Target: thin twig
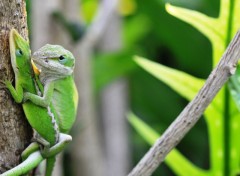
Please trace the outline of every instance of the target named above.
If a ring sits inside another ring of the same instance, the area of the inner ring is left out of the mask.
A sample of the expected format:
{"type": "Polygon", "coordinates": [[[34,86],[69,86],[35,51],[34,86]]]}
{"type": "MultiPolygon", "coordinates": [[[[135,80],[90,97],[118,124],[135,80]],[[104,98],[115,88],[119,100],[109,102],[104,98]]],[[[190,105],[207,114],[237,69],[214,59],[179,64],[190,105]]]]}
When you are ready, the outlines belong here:
{"type": "Polygon", "coordinates": [[[228,79],[230,76],[234,74],[236,69],[237,63],[240,57],[240,32],[238,31],[234,38],[225,52],[216,68],[212,72],[209,76],[204,85],[198,93],[196,97],[189,103],[176,119],[168,128],[160,138],[156,142],[135,167],[128,176],[150,176],[163,161],[166,156],[182,139],[190,129],[194,126],[217,93],[228,79]]]}
{"type": "Polygon", "coordinates": [[[101,3],[98,11],[95,18],[94,19],[91,26],[88,29],[84,37],[81,41],[80,44],[82,45],[86,45],[89,47],[94,47],[105,31],[106,27],[107,28],[110,21],[114,13],[116,13],[118,2],[119,4],[119,0],[103,0],[101,3]]]}

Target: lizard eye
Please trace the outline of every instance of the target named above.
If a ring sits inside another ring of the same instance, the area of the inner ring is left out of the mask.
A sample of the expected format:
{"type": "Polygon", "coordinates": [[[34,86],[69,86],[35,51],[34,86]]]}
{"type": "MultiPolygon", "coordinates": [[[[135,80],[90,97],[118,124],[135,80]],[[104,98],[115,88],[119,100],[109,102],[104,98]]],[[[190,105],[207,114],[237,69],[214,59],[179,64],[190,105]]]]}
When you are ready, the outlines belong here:
{"type": "Polygon", "coordinates": [[[15,53],[17,57],[18,56],[22,56],[23,54],[22,50],[18,49],[17,49],[15,53]]]}
{"type": "Polygon", "coordinates": [[[67,58],[65,58],[62,54],[59,58],[59,62],[62,64],[65,64],[67,62],[67,58]]]}
{"type": "Polygon", "coordinates": [[[59,60],[64,60],[65,58],[62,54],[59,58],[59,60]]]}

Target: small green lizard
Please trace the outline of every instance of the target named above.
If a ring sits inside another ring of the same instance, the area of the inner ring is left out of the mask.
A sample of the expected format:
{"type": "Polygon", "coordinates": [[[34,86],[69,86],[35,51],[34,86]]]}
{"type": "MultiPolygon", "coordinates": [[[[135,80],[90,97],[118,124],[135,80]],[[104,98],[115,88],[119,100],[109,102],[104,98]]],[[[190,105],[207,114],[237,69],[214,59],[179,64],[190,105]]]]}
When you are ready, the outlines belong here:
{"type": "MultiPolygon", "coordinates": [[[[33,129],[40,135],[40,141],[37,137],[37,141],[44,145],[44,149],[48,148],[47,149],[48,153],[46,175],[50,175],[53,168],[55,159],[55,155],[63,149],[67,142],[71,141],[71,136],[63,134],[59,135],[59,132],[57,128],[57,123],[55,123],[55,118],[56,114],[51,112],[55,112],[55,110],[51,110],[49,106],[45,107],[39,106],[30,101],[24,101],[22,104],[25,115],[33,129]],[[60,137],[62,139],[58,141],[60,137]],[[49,150],[50,146],[52,148],[49,150]]],[[[30,60],[30,50],[28,42],[23,39],[17,32],[16,30],[12,29],[10,33],[9,41],[10,45],[11,62],[15,75],[15,86],[14,88],[9,80],[5,81],[6,86],[9,90],[13,97],[16,102],[20,103],[23,101],[24,95],[27,91],[32,94],[37,94],[36,85],[34,81],[34,76],[31,65],[30,60]]],[[[34,164],[27,162],[31,164],[27,164],[23,162],[21,166],[15,168],[15,175],[19,175],[19,173],[23,166],[25,167],[25,170],[31,170],[34,164]]],[[[29,161],[28,159],[25,161],[29,161]]],[[[31,154],[32,159],[33,158],[31,154]]]]}
{"type": "Polygon", "coordinates": [[[35,52],[32,57],[32,65],[34,69],[36,80],[40,89],[44,96],[40,96],[27,92],[23,95],[25,100],[29,100],[38,105],[44,107],[50,106],[53,107],[56,114],[56,120],[59,127],[61,133],[68,133],[72,126],[75,120],[77,111],[78,99],[78,94],[76,86],[74,82],[73,76],[73,72],[75,61],[75,59],[71,52],[58,45],[51,45],[47,44],[35,52]]]}
{"type": "Polygon", "coordinates": [[[32,62],[35,73],[38,77],[39,74],[40,83],[39,87],[45,86],[44,87],[43,97],[27,92],[24,96],[25,100],[31,100],[35,104],[45,107],[49,105],[49,104],[53,106],[57,115],[56,121],[57,121],[61,133],[68,133],[74,123],[77,111],[78,97],[78,93],[74,82],[73,75],[73,70],[75,62],[75,59],[71,52],[58,45],[51,45],[47,44],[35,52],[32,56],[32,62]]]}
{"type": "Polygon", "coordinates": [[[72,126],[75,120],[77,111],[78,97],[78,93],[74,81],[73,76],[73,72],[75,61],[75,59],[71,52],[58,45],[51,45],[47,44],[35,52],[32,57],[32,63],[38,85],[43,95],[44,96],[40,96],[27,92],[24,95],[24,99],[32,101],[33,103],[43,107],[49,106],[53,108],[56,115],[55,117],[61,133],[68,133],[72,126]]]}

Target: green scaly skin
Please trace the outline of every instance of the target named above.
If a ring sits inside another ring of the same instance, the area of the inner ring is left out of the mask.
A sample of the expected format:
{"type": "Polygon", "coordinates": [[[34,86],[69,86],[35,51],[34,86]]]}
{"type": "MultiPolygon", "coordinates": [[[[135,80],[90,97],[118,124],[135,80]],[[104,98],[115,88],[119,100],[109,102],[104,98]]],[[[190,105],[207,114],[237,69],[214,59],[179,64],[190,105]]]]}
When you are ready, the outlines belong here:
{"type": "Polygon", "coordinates": [[[47,44],[38,50],[33,54],[32,59],[34,65],[39,72],[40,69],[40,74],[35,72],[36,76],[36,81],[41,92],[42,92],[43,96],[38,96],[38,95],[27,92],[23,95],[25,100],[31,100],[33,103],[43,107],[48,107],[46,106],[54,107],[55,117],[61,133],[68,133],[72,126],[75,120],[77,111],[78,97],[77,89],[76,88],[73,77],[73,72],[75,61],[75,59],[71,52],[58,45],[51,45],[47,44]]]}
{"type": "MultiPolygon", "coordinates": [[[[11,61],[12,65],[15,75],[15,86],[14,88],[10,81],[6,81],[6,87],[8,88],[14,99],[17,103],[21,103],[23,99],[24,92],[30,92],[34,94],[38,94],[35,88],[35,84],[33,78],[33,72],[31,67],[30,58],[30,50],[28,42],[23,39],[15,30],[11,30],[9,39],[10,43],[10,47],[11,61]]],[[[57,131],[52,123],[52,116],[51,118],[48,112],[48,109],[40,106],[36,106],[35,104],[30,101],[27,101],[22,104],[24,112],[28,121],[32,127],[45,141],[49,142],[49,147],[54,145],[58,141],[57,131]]]]}
{"type": "MultiPolygon", "coordinates": [[[[27,173],[31,170],[38,166],[45,158],[43,157],[38,149],[39,149],[39,145],[36,143],[31,143],[30,147],[27,148],[27,149],[21,154],[27,158],[23,158],[24,161],[15,167],[10,170],[7,171],[0,175],[3,176],[19,176],[27,173]]],[[[69,135],[67,135],[60,133],[59,142],[59,143],[50,148],[49,153],[49,157],[55,156],[56,155],[64,149],[67,144],[71,141],[71,138],[69,138],[69,135]]]]}
{"type": "Polygon", "coordinates": [[[24,98],[26,100],[30,100],[37,105],[45,107],[49,105],[54,108],[56,116],[55,116],[61,133],[68,133],[70,130],[75,120],[77,111],[78,99],[78,93],[74,81],[73,76],[73,72],[75,61],[75,59],[71,52],[58,45],[51,45],[47,44],[35,52],[32,57],[33,64],[37,70],[37,71],[41,70],[39,74],[35,72],[36,80],[40,89],[43,95],[42,97],[29,93],[25,93],[24,98]]]}
{"type": "MultiPolygon", "coordinates": [[[[10,81],[6,81],[6,86],[9,90],[14,99],[17,103],[21,103],[23,99],[23,94],[26,92],[30,92],[33,94],[37,94],[35,83],[33,79],[34,75],[31,66],[30,59],[30,50],[28,42],[23,39],[17,32],[14,28],[10,33],[10,47],[11,61],[12,65],[15,75],[15,86],[14,88],[10,81]]],[[[49,113],[47,108],[39,106],[30,101],[25,101],[27,102],[22,103],[23,109],[27,119],[34,130],[44,139],[50,143],[50,147],[54,145],[58,139],[57,129],[55,129],[52,123],[52,118],[49,113]],[[48,131],[48,133],[45,132],[48,131]]]]}
{"type": "Polygon", "coordinates": [[[43,85],[44,87],[43,96],[41,97],[27,92],[24,96],[25,100],[30,100],[36,104],[45,107],[49,105],[49,104],[53,106],[57,115],[56,118],[61,133],[68,133],[72,126],[75,120],[76,116],[78,100],[78,95],[76,87],[74,81],[73,76],[73,72],[75,61],[75,59],[71,52],[58,45],[51,45],[47,44],[35,52],[32,56],[32,60],[37,68],[40,72],[39,77],[40,81],[38,81],[40,89],[43,85]]]}
{"type": "MultiPolygon", "coordinates": [[[[68,142],[71,141],[71,136],[63,134],[59,137],[58,130],[56,129],[52,118],[54,117],[49,113],[51,108],[39,106],[30,101],[26,101],[22,104],[25,115],[33,129],[41,136],[41,141],[43,138],[44,144],[43,142],[44,147],[48,149],[48,164],[46,174],[50,176],[53,168],[56,154],[61,151],[68,142]],[[58,144],[58,138],[62,138],[58,144]],[[52,148],[49,150],[50,146],[52,148]]],[[[8,88],[14,99],[17,103],[21,103],[23,100],[23,95],[27,92],[33,94],[37,94],[36,87],[33,77],[33,73],[30,61],[30,50],[28,42],[23,39],[17,32],[16,30],[12,29],[10,33],[10,39],[9,37],[10,47],[11,61],[12,65],[15,75],[15,86],[14,88],[10,81],[5,81],[6,87],[8,88]]],[[[32,150],[33,154],[26,152],[29,157],[22,163],[9,171],[10,175],[20,175],[26,173],[34,167],[35,167],[37,162],[33,161],[39,161],[43,159],[42,154],[40,158],[38,151],[33,152],[32,150]]],[[[4,175],[8,174],[6,171],[4,175]]],[[[34,149],[37,150],[37,147],[34,149]]]]}

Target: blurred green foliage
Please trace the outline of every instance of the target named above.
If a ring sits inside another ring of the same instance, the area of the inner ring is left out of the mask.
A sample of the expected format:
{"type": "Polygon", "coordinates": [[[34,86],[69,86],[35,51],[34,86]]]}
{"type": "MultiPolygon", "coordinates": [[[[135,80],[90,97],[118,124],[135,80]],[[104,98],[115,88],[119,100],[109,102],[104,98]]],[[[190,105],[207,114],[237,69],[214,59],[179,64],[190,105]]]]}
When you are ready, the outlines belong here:
{"type": "MultiPolygon", "coordinates": [[[[121,76],[128,76],[130,87],[130,99],[131,109],[148,124],[159,132],[163,132],[186,105],[187,101],[182,98],[176,93],[144,71],[136,66],[132,60],[132,55],[140,55],[148,58],[152,58],[157,62],[186,72],[200,78],[206,78],[210,72],[212,67],[211,58],[211,46],[208,40],[200,33],[189,25],[171,16],[166,12],[164,2],[170,2],[175,5],[182,6],[202,12],[215,17],[218,15],[219,5],[219,1],[215,0],[211,1],[204,0],[190,1],[174,0],[176,1],[159,1],[155,0],[151,1],[139,0],[135,0],[136,6],[133,14],[124,17],[123,24],[124,48],[120,51],[116,53],[99,53],[97,57],[93,60],[93,66],[95,85],[95,91],[98,92],[107,84],[121,76]]],[[[184,139],[178,146],[180,151],[198,166],[205,168],[209,168],[208,153],[208,139],[206,125],[202,119],[191,132],[184,139]]],[[[149,145],[134,131],[132,131],[131,140],[132,151],[135,165],[149,148],[149,145]]],[[[175,175],[163,164],[153,175],[175,175]]]]}
{"type": "MultiPolygon", "coordinates": [[[[211,167],[203,172],[198,170],[200,167],[190,166],[189,161],[182,161],[181,164],[185,163],[185,166],[181,166],[175,162],[177,162],[176,158],[181,159],[175,152],[175,149],[166,157],[166,162],[174,171],[178,175],[221,175],[234,176],[239,173],[239,155],[240,151],[239,148],[240,144],[238,141],[240,130],[239,128],[240,120],[239,112],[233,102],[232,98],[229,94],[229,87],[224,86],[204,113],[208,128],[208,132],[210,152],[209,160],[211,167]],[[181,172],[183,167],[186,172],[181,172]],[[174,155],[174,159],[170,159],[174,155]]],[[[170,5],[165,6],[168,13],[190,24],[205,35],[210,41],[212,46],[213,54],[212,60],[214,68],[215,67],[230,41],[233,37],[240,26],[238,10],[240,6],[240,1],[228,0],[221,0],[221,10],[218,18],[213,18],[200,13],[195,10],[191,10],[184,8],[175,7],[170,5]]],[[[180,72],[171,68],[137,57],[136,60],[139,65],[147,71],[166,84],[185,98],[190,100],[194,97],[192,95],[197,93],[195,86],[196,87],[200,88],[201,81],[183,72],[180,72]]],[[[145,126],[138,122],[138,120],[130,114],[130,122],[143,137],[147,142],[152,144],[146,136],[150,133],[145,133],[150,127],[145,126]]],[[[238,104],[238,98],[234,95],[238,94],[238,82],[234,81],[234,86],[230,83],[230,89],[238,104]]],[[[191,148],[192,153],[196,148],[191,148]]],[[[199,135],[194,137],[199,139],[199,135]]],[[[192,163],[196,163],[194,160],[192,163]]]]}
{"type": "Polygon", "coordinates": [[[86,24],[92,23],[90,22],[93,20],[94,16],[95,15],[98,8],[99,3],[98,0],[82,0],[80,1],[81,3],[81,9],[79,15],[83,16],[82,17],[82,18],[86,24]]]}
{"type": "MultiPolygon", "coordinates": [[[[180,176],[188,175],[199,176],[205,176],[209,175],[208,171],[205,170],[198,167],[194,165],[194,163],[189,160],[176,149],[173,149],[166,157],[164,161],[175,173],[176,174],[180,176]]],[[[145,141],[151,145],[153,145],[160,135],[149,126],[137,117],[132,113],[129,113],[128,115],[128,119],[131,124],[139,134],[143,137],[145,141]]]]}

